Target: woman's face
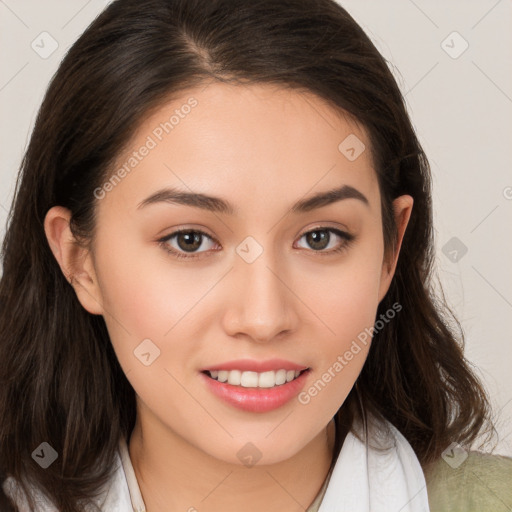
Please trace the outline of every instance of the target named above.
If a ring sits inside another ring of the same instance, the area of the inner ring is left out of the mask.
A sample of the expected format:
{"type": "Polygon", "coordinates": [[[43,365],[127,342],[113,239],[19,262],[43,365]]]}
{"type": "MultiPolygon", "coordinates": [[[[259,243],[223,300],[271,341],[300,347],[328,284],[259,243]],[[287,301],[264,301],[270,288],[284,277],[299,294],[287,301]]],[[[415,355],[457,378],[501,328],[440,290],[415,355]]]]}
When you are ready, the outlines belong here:
{"type": "MultiPolygon", "coordinates": [[[[341,116],[315,96],[265,85],[237,86],[213,84],[188,91],[147,118],[128,148],[118,159],[114,178],[97,190],[97,225],[92,253],[88,255],[90,280],[76,288],[81,302],[91,313],[103,314],[117,357],[137,395],[139,419],[161,432],[170,432],[220,460],[241,464],[246,449],[261,454],[261,464],[272,463],[291,457],[321,433],[342,404],[360,372],[369,348],[368,330],[373,327],[378,304],[387,291],[392,275],[384,258],[380,195],[366,133],[355,123],[341,116]]],[[[412,201],[406,196],[396,204],[405,229],[412,201]]]]}

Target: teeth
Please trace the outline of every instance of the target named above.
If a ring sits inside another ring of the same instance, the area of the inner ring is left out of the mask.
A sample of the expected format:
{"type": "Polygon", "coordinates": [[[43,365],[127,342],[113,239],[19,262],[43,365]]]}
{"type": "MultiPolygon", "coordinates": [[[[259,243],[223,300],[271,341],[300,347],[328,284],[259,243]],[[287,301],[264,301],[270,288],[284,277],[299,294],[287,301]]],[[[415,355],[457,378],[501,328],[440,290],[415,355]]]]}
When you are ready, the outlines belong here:
{"type": "MultiPolygon", "coordinates": [[[[241,374],[240,385],[243,387],[258,387],[258,373],[256,372],[249,371],[245,371],[241,374]]],[[[229,373],[237,372],[237,370],[233,370],[229,373]]]]}
{"type": "Polygon", "coordinates": [[[286,377],[287,371],[285,370],[278,370],[276,373],[275,385],[281,385],[285,383],[286,381],[286,377]]]}
{"type": "Polygon", "coordinates": [[[241,383],[241,377],[242,373],[237,370],[233,370],[228,372],[228,378],[227,382],[232,385],[237,385],[238,387],[241,383]]]}
{"type": "Polygon", "coordinates": [[[276,384],[276,372],[272,371],[268,371],[259,374],[258,383],[258,387],[265,388],[270,388],[275,386],[276,384]]]}
{"type": "Polygon", "coordinates": [[[210,376],[214,379],[224,383],[226,382],[232,385],[240,386],[250,388],[270,388],[290,382],[299,376],[301,372],[300,370],[287,370],[281,369],[276,371],[268,371],[260,373],[251,371],[230,370],[232,371],[221,370],[209,371],[210,376]]]}

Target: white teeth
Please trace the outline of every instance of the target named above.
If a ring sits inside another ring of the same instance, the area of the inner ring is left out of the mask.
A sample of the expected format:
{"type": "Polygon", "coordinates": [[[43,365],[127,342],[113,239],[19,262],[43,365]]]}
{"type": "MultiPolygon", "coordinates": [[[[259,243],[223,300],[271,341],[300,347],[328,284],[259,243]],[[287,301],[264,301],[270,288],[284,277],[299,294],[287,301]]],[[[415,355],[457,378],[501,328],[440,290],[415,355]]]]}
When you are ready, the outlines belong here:
{"type": "Polygon", "coordinates": [[[268,371],[260,373],[251,371],[230,370],[232,371],[220,370],[209,371],[210,376],[220,382],[250,388],[270,388],[290,382],[299,376],[301,372],[300,370],[287,370],[281,369],[276,371],[268,371]]]}
{"type": "Polygon", "coordinates": [[[276,376],[274,371],[268,371],[259,374],[258,385],[258,387],[265,388],[270,388],[275,386],[276,384],[276,376]]]}
{"type": "Polygon", "coordinates": [[[282,369],[277,371],[276,374],[275,384],[277,385],[281,385],[285,383],[286,381],[286,374],[287,374],[286,370],[282,369]]]}
{"type": "Polygon", "coordinates": [[[237,370],[233,370],[228,373],[228,380],[227,382],[232,385],[237,385],[237,386],[241,384],[241,372],[237,370]]]}
{"type": "MultiPolygon", "coordinates": [[[[241,379],[240,383],[242,387],[258,387],[258,373],[256,372],[248,371],[244,371],[241,375],[241,379]]],[[[234,370],[229,373],[235,372],[238,370],[234,370]]]]}

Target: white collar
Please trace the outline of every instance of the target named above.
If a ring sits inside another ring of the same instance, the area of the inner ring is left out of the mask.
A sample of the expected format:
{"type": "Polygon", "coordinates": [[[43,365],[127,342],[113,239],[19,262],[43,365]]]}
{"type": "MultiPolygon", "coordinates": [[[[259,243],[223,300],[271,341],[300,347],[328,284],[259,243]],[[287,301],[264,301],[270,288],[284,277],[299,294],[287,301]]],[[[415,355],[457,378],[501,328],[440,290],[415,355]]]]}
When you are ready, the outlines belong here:
{"type": "MultiPolygon", "coordinates": [[[[429,512],[427,489],[423,471],[413,449],[401,433],[388,422],[368,421],[368,441],[363,441],[350,432],[346,437],[332,473],[330,481],[318,512],[387,512],[391,511],[410,512],[429,512]]],[[[360,426],[355,429],[364,440],[364,429],[360,426]]]]}
{"type": "Polygon", "coordinates": [[[146,512],[146,508],[142,496],[129,454],[127,444],[125,438],[121,438],[119,445],[119,453],[125,476],[131,501],[133,512],[146,512]]]}

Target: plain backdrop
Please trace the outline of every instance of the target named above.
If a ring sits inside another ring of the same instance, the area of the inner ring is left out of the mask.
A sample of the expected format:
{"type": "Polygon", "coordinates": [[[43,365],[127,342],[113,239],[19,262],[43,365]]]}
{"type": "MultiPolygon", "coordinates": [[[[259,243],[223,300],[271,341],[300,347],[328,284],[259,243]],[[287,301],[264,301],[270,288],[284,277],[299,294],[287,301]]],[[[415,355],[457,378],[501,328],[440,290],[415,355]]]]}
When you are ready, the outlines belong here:
{"type": "MultiPolygon", "coordinates": [[[[512,317],[512,149],[512,0],[386,0],[339,0],[364,29],[387,60],[405,96],[413,123],[431,164],[433,177],[437,265],[438,274],[448,301],[465,330],[467,358],[476,366],[490,393],[498,419],[499,444],[496,452],[512,456],[512,347],[509,323],[512,317]]],[[[0,78],[0,240],[5,234],[5,225],[13,194],[16,175],[47,85],[67,49],[108,2],[103,0],[0,0],[0,41],[1,55],[0,78]]]]}

